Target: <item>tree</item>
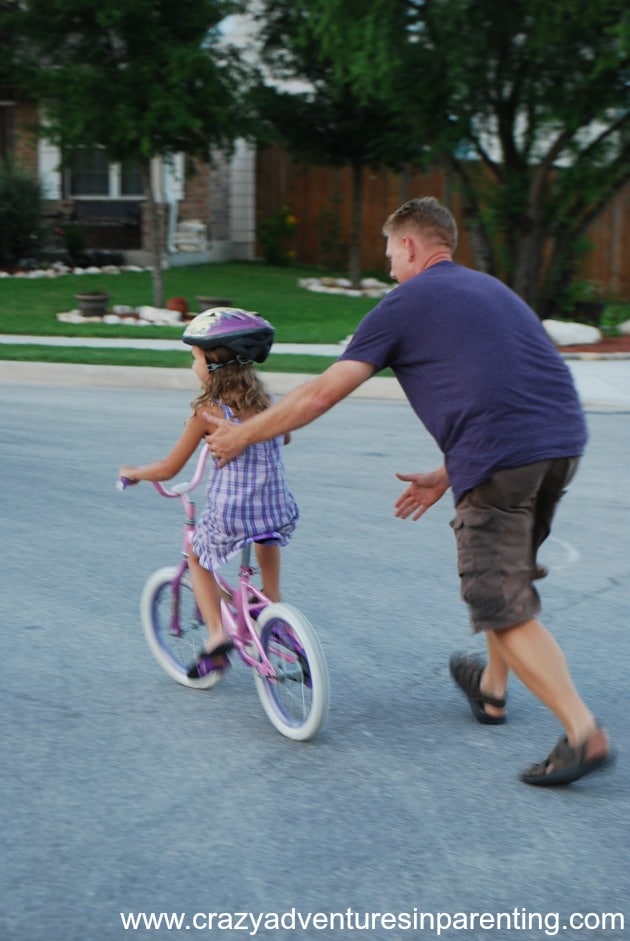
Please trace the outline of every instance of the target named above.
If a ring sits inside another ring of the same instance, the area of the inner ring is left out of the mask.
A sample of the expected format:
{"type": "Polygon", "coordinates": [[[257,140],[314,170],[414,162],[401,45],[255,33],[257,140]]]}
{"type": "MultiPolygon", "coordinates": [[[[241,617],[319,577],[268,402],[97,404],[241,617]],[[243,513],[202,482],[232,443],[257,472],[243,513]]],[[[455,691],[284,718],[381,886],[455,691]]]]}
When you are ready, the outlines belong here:
{"type": "Polygon", "coordinates": [[[354,80],[353,71],[364,56],[364,67],[369,68],[364,28],[357,30],[354,6],[360,11],[365,5],[356,3],[332,4],[326,0],[267,0],[258,4],[262,62],[265,70],[250,100],[259,118],[258,139],[276,139],[297,159],[316,164],[351,168],[353,180],[348,275],[355,285],[361,276],[362,190],[363,168],[399,167],[413,159],[418,164],[422,159],[422,150],[397,108],[377,90],[366,89],[354,80]],[[337,44],[328,45],[325,23],[334,6],[336,35],[344,39],[337,44]],[[295,91],[295,80],[301,84],[295,91]]]}
{"type": "Polygon", "coordinates": [[[627,5],[619,0],[595,0],[584,5],[565,0],[549,5],[537,0],[521,0],[505,5],[494,0],[446,0],[442,18],[431,4],[426,26],[449,84],[450,112],[459,116],[458,131],[478,159],[481,173],[451,150],[450,165],[461,186],[464,202],[490,270],[502,277],[545,317],[555,310],[565,289],[580,269],[587,228],[618,189],[630,179],[630,50],[627,33],[630,26],[627,5]],[[466,27],[466,43],[459,40],[466,27]]]}
{"type": "Polygon", "coordinates": [[[212,147],[228,147],[243,125],[239,101],[240,66],[219,41],[218,25],[236,6],[228,0],[118,0],[101,0],[93,5],[82,0],[24,0],[13,24],[27,40],[31,64],[40,63],[30,82],[32,92],[46,102],[46,136],[59,145],[65,164],[79,148],[101,147],[110,162],[138,162],[141,168],[152,242],[154,303],[163,303],[161,246],[162,239],[150,169],[153,157],[167,158],[179,152],[208,161],[212,147]]]}

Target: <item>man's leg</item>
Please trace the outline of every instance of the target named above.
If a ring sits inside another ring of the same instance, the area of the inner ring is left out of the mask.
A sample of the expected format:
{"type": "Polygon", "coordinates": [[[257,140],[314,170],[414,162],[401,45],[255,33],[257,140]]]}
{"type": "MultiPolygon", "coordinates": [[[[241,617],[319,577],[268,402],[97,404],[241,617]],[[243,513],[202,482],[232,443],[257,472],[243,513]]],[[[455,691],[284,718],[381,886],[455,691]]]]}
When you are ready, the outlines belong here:
{"type": "Polygon", "coordinates": [[[534,695],[555,714],[565,729],[569,743],[574,746],[581,744],[592,734],[596,727],[595,718],[575,689],[564,654],[553,637],[537,619],[531,619],[510,629],[493,632],[492,646],[502,660],[534,695]]]}
{"type": "MultiPolygon", "coordinates": [[[[495,639],[495,631],[486,631],[485,636],[488,653],[488,661],[481,678],[480,689],[483,694],[490,696],[499,700],[505,699],[506,695],[510,668],[504,656],[500,646],[495,639]]],[[[484,711],[491,716],[501,716],[505,713],[504,709],[495,707],[489,703],[484,703],[484,711]]]]}

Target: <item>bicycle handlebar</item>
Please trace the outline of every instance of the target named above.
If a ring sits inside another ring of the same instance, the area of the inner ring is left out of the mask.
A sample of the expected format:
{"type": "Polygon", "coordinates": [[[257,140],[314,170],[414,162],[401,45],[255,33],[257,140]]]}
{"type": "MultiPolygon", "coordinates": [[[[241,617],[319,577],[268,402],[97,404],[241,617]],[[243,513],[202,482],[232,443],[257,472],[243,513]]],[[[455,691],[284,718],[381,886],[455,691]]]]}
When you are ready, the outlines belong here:
{"type": "MultiPolygon", "coordinates": [[[[170,489],[164,487],[162,483],[158,481],[152,481],[154,488],[163,496],[169,498],[179,497],[195,489],[199,484],[203,476],[209,453],[209,449],[207,445],[203,443],[197,462],[193,476],[190,481],[176,484],[170,489]]],[[[126,477],[122,477],[117,480],[116,484],[116,488],[122,491],[135,482],[126,477]]]]}

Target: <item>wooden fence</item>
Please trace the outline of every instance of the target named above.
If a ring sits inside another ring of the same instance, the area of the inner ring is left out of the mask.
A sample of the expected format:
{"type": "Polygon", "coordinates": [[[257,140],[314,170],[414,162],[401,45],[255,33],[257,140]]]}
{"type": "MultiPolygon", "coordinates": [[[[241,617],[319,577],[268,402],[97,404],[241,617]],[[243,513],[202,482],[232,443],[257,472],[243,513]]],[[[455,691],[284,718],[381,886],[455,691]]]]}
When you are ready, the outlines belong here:
{"type": "MultiPolygon", "coordinates": [[[[256,202],[257,220],[267,219],[287,205],[298,221],[292,246],[297,263],[319,265],[345,271],[344,247],[349,239],[351,196],[351,171],[347,168],[340,169],[297,164],[281,149],[269,148],[259,152],[257,161],[256,202]]],[[[384,276],[389,273],[384,254],[384,240],[381,229],[385,218],[407,199],[417,195],[431,195],[450,206],[459,223],[457,196],[450,192],[445,174],[438,170],[425,174],[417,172],[406,175],[365,169],[363,181],[364,191],[362,257],[362,271],[384,276]]],[[[626,185],[590,227],[588,234],[592,247],[583,265],[583,275],[601,288],[610,299],[630,300],[630,185],[626,185]]],[[[473,253],[465,230],[459,222],[460,240],[456,258],[463,264],[474,266],[473,253]]]]}

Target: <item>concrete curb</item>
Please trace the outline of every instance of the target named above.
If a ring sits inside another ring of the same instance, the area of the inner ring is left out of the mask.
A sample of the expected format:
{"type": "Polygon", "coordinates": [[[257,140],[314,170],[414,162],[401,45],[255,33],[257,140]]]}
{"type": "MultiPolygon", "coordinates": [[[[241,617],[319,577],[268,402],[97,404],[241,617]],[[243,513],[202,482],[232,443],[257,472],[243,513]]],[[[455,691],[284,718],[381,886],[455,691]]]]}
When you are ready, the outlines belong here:
{"type": "MultiPolygon", "coordinates": [[[[139,388],[178,389],[189,390],[193,396],[197,388],[191,369],[148,367],[136,367],[78,364],[48,363],[34,363],[19,361],[0,361],[0,383],[21,383],[43,385],[61,385],[139,388]]],[[[396,380],[389,377],[375,377],[364,384],[351,395],[355,398],[404,401],[405,397],[396,380]]],[[[308,374],[273,373],[264,372],[263,379],[272,395],[284,395],[292,389],[316,376],[308,374]]]]}
{"type": "MultiPolygon", "coordinates": [[[[197,389],[191,369],[51,363],[30,363],[19,361],[0,361],[0,383],[64,386],[175,389],[188,390],[192,397],[197,389]]],[[[630,412],[630,364],[622,363],[606,365],[592,361],[578,361],[569,364],[584,408],[593,411],[615,411],[630,412]]],[[[351,397],[356,399],[390,401],[407,401],[397,381],[389,377],[373,377],[356,390],[351,397]]],[[[280,396],[315,376],[311,374],[270,373],[264,373],[264,380],[272,395],[280,396]]]]}

